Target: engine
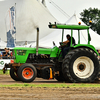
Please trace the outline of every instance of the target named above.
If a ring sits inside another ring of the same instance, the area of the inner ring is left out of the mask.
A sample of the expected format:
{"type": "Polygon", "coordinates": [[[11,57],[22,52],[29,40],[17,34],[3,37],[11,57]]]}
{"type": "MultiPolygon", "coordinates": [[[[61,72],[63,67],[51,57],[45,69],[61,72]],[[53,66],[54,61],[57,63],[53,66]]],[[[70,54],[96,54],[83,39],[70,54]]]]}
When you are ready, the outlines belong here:
{"type": "Polygon", "coordinates": [[[40,53],[37,57],[36,54],[29,54],[28,58],[26,62],[27,63],[50,63],[50,55],[41,54],[40,53]]]}

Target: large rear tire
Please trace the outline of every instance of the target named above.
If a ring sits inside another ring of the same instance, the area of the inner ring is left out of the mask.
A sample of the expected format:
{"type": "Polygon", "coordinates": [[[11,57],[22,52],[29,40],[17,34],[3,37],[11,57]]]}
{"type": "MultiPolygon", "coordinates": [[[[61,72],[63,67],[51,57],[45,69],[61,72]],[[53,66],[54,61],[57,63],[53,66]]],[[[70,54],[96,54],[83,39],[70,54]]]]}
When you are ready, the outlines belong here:
{"type": "Polygon", "coordinates": [[[73,82],[92,82],[97,78],[99,71],[99,63],[96,53],[93,53],[95,52],[87,48],[79,48],[77,49],[76,49],[72,51],[69,52],[65,57],[63,62],[62,71],[65,78],[67,78],[67,77],[73,82]]]}
{"type": "Polygon", "coordinates": [[[18,75],[19,77],[22,82],[31,82],[35,79],[37,75],[37,71],[35,67],[33,65],[29,64],[23,64],[23,65],[19,67],[18,71],[18,75]]]}
{"type": "Polygon", "coordinates": [[[20,81],[20,80],[17,73],[18,71],[18,69],[10,68],[10,74],[11,78],[15,80],[16,81],[20,81]]]}

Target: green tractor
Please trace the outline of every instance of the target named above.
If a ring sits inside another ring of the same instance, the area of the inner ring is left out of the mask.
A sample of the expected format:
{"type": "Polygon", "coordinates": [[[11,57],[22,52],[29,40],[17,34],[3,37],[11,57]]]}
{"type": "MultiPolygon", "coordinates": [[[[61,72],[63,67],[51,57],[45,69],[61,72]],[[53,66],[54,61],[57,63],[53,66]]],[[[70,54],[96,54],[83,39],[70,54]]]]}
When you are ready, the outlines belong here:
{"type": "Polygon", "coordinates": [[[52,48],[39,48],[38,45],[39,38],[38,40],[39,34],[39,30],[37,27],[37,37],[36,48],[17,47],[14,48],[13,52],[14,62],[7,64],[6,63],[4,69],[4,73],[7,69],[8,68],[10,68],[10,77],[16,81],[28,82],[32,82],[36,77],[46,79],[56,79],[59,81],[63,81],[83,83],[88,82],[93,82],[98,78],[99,72],[99,62],[98,57],[99,55],[97,51],[94,47],[95,46],[90,45],[90,41],[89,26],[79,25],[74,25],[56,24],[57,23],[53,24],[49,23],[49,28],[60,29],[62,29],[62,41],[58,41],[60,42],[64,42],[63,41],[64,30],[71,30],[71,41],[70,48],[69,52],[65,55],[65,58],[62,58],[62,55],[61,48],[55,46],[52,48]],[[87,30],[87,34],[88,40],[87,44],[80,44],[80,30],[87,30]],[[72,44],[73,29],[74,30],[76,30],[78,34],[78,43],[75,45],[72,44]]]}

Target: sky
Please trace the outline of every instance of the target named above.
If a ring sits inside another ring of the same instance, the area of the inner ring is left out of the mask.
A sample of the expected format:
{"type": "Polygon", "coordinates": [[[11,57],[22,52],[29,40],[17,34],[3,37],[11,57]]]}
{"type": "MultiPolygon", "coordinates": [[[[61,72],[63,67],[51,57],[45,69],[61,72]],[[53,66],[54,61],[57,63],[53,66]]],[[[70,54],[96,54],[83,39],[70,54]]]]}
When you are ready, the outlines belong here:
{"type": "Polygon", "coordinates": [[[61,22],[66,22],[70,16],[71,17],[74,13],[75,14],[80,18],[81,16],[80,15],[81,11],[82,13],[84,9],[89,9],[91,7],[92,8],[96,8],[100,9],[100,0],[45,0],[46,4],[46,5],[49,10],[53,15],[57,19],[61,22]]]}
{"type": "MultiPolygon", "coordinates": [[[[87,9],[91,7],[93,8],[97,8],[100,9],[100,0],[45,0],[46,6],[51,13],[60,23],[64,23],[74,14],[76,14],[80,19],[80,13],[85,9],[87,9]]],[[[27,3],[24,2],[25,1],[25,0],[4,0],[0,0],[0,9],[1,7],[0,11],[1,15],[0,13],[0,31],[3,30],[0,34],[1,35],[2,33],[2,37],[7,37],[3,35],[5,34],[3,33],[6,33],[5,28],[5,21],[4,23],[5,17],[5,12],[7,12],[7,10],[11,5],[12,7],[13,2],[18,1],[16,2],[21,1],[18,3],[17,2],[18,7],[17,5],[18,10],[17,8],[17,13],[21,13],[20,14],[16,16],[19,17],[20,15],[22,19],[22,20],[26,21],[22,18],[26,18],[25,17],[24,15],[21,16],[22,13],[21,14],[22,10],[24,14],[25,12],[24,8],[22,9],[19,8],[24,7],[25,7],[26,10],[28,10],[28,8],[32,9],[28,12],[27,16],[30,17],[29,15],[31,15],[31,13],[30,12],[33,12],[34,9],[36,13],[37,13],[38,10],[40,14],[40,9],[39,7],[35,9],[33,8],[36,6],[33,4],[31,4],[31,8],[29,4],[27,8],[27,3]],[[4,5],[2,1],[8,1],[4,3],[4,5]],[[22,5],[20,2],[22,2],[24,3],[23,4],[23,6],[22,5]],[[8,8],[6,9],[2,9],[2,7],[4,8],[8,8]],[[2,23],[3,21],[3,25],[2,23]],[[4,19],[1,19],[2,18],[4,19]]],[[[43,13],[42,16],[38,16],[41,17],[38,19],[41,19],[44,15],[43,13]]],[[[21,30],[21,33],[24,33],[24,31],[26,32],[29,30],[25,31],[21,30]]],[[[30,19],[34,18],[33,16],[37,14],[32,14],[34,15],[30,16],[33,17],[30,19]]],[[[23,24],[23,28],[26,25],[26,24],[23,24]]],[[[30,24],[27,24],[28,26],[26,27],[29,27],[30,24]]],[[[27,2],[29,2],[29,0],[26,0],[27,2]]],[[[40,0],[35,0],[37,1],[42,1],[40,0]]],[[[47,15],[46,17],[43,17],[47,19],[47,15]]],[[[18,28],[20,26],[17,26],[17,30],[18,28]]],[[[34,3],[36,1],[34,0],[33,0],[34,3]]],[[[35,21],[36,21],[36,19],[32,20],[35,21]]],[[[32,21],[30,22],[28,23],[32,23],[32,21]]],[[[32,0],[30,0],[31,2],[32,2],[32,0]]],[[[49,16],[48,19],[50,19],[49,16]]],[[[45,21],[43,20],[42,20],[40,21],[45,21]]],[[[20,23],[20,20],[19,21],[20,23]]]]}

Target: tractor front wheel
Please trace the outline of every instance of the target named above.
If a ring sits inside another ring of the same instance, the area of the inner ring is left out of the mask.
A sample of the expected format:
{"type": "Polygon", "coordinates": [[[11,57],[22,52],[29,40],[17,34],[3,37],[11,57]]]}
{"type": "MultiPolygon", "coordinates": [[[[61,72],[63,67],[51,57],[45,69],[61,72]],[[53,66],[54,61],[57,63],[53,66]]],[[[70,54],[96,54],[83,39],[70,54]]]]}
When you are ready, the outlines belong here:
{"type": "Polygon", "coordinates": [[[29,64],[23,64],[23,65],[19,67],[18,71],[18,75],[21,81],[26,82],[31,82],[35,79],[37,75],[37,71],[35,67],[33,65],[29,64]]]}

